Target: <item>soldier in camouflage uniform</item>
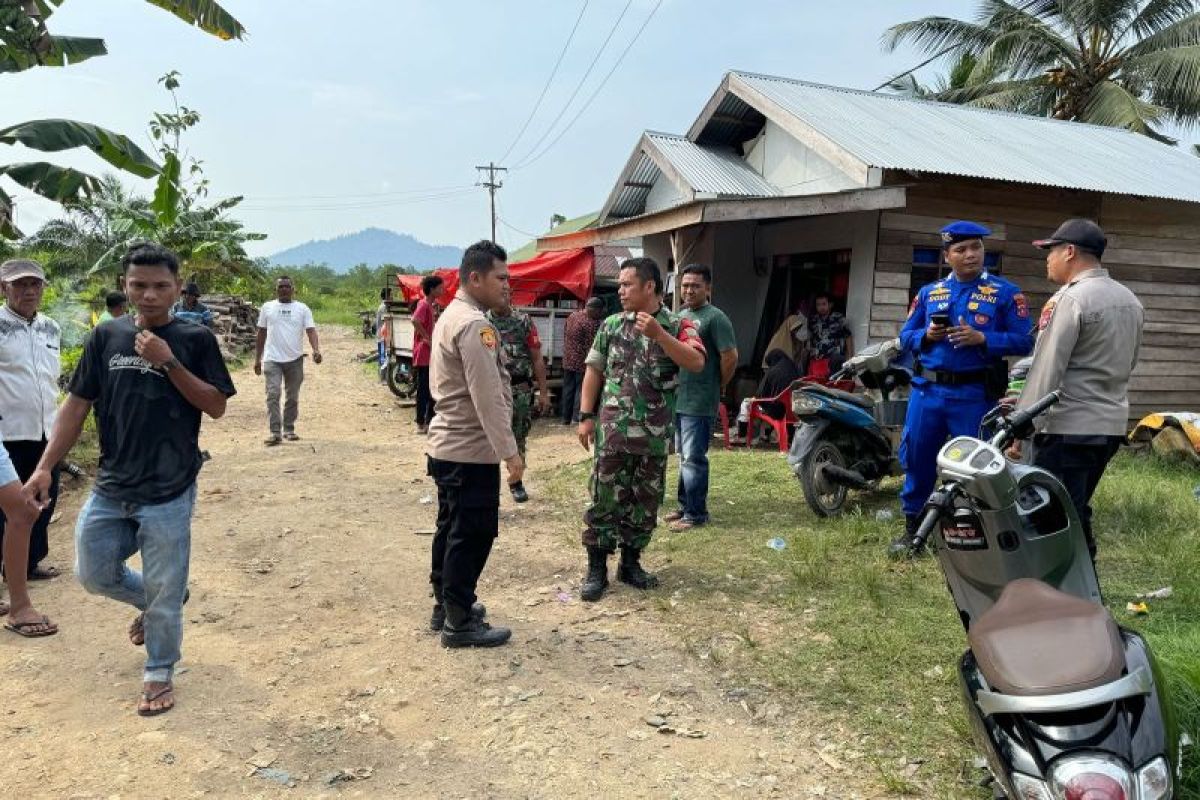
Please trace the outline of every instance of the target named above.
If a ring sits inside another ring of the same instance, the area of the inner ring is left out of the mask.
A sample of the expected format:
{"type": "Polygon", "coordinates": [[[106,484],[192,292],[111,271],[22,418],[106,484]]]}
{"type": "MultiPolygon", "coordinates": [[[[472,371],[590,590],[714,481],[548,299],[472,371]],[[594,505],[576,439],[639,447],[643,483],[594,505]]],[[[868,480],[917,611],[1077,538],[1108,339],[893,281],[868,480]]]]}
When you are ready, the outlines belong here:
{"type": "Polygon", "coordinates": [[[619,295],[624,311],[602,322],[586,361],[578,435],[584,448],[596,447],[590,486],[592,502],[586,514],[583,541],[588,553],[588,571],[580,591],[583,601],[599,600],[607,586],[607,558],[619,545],[622,554],[617,579],[643,590],[657,585],[657,579],[640,567],[640,554],[650,541],[664,493],[668,445],[674,436],[675,398],[679,369],[701,372],[706,358],[702,340],[691,322],[665,309],[661,300],[663,281],[657,264],[647,257],[624,261],[619,278],[619,295]]]}
{"type": "MultiPolygon", "coordinates": [[[[501,309],[489,311],[487,316],[498,332],[507,370],[511,380],[513,404],[512,429],[521,457],[525,458],[527,437],[532,425],[534,408],[533,387],[535,379],[538,387],[538,412],[543,415],[549,408],[550,399],[545,366],[541,356],[541,344],[537,328],[528,314],[513,309],[509,303],[501,309]]],[[[520,503],[528,501],[528,495],[521,481],[508,486],[515,500],[520,503]]]]}

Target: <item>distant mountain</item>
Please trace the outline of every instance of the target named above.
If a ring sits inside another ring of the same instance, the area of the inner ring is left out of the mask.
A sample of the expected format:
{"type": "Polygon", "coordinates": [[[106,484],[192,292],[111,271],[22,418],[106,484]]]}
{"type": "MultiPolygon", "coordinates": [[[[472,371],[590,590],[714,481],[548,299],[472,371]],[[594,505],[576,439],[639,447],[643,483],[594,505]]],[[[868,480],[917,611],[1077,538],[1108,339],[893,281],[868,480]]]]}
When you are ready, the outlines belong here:
{"type": "Polygon", "coordinates": [[[452,246],[426,244],[409,235],[378,228],[368,228],[358,232],[323,240],[315,240],[292,247],[269,257],[270,264],[277,266],[302,266],[308,264],[324,264],[339,272],[344,272],[359,264],[365,264],[371,267],[387,264],[427,269],[457,265],[461,259],[462,249],[452,246]]]}

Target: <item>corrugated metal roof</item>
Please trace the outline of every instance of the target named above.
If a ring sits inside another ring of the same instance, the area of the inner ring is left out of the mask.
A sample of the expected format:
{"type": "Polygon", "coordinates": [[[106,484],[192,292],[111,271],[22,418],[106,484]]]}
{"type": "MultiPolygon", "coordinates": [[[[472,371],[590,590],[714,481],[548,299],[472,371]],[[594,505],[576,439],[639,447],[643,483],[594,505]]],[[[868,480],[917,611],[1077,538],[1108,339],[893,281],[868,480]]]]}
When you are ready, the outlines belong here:
{"type": "Polygon", "coordinates": [[[658,132],[646,132],[646,138],[650,140],[696,193],[723,196],[750,197],[779,195],[779,190],[757,173],[740,157],[730,150],[698,145],[683,136],[658,132]]]}
{"type": "Polygon", "coordinates": [[[868,166],[965,176],[1122,194],[1200,202],[1200,159],[1187,151],[1126,130],[833,87],[773,76],[736,72],[732,74],[868,166]]]}

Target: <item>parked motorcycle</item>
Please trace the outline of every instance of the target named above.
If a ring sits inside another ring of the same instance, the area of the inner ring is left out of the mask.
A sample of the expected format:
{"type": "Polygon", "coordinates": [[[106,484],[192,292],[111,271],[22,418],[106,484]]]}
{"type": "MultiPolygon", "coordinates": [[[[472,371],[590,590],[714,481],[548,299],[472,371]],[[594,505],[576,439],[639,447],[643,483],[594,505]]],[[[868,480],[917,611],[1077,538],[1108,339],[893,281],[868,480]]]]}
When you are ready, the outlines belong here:
{"type": "Polygon", "coordinates": [[[907,406],[907,398],[892,398],[911,383],[911,372],[895,363],[901,352],[899,340],[894,339],[865,348],[848,361],[829,380],[856,378],[869,390],[864,394],[851,393],[818,383],[803,382],[792,391],[792,405],[799,424],[788,455],[788,463],[801,483],[807,504],[820,517],[834,516],[840,513],[851,489],[868,489],[881,478],[902,473],[897,457],[907,406]]]}
{"type": "Polygon", "coordinates": [[[1076,511],[1062,483],[1043,469],[1009,462],[1003,453],[1010,443],[1031,433],[1033,419],[1059,401],[1058,392],[1006,417],[994,412],[986,422],[997,432],[989,441],[957,436],[944,446],[938,456],[939,487],[929,499],[909,553],[917,553],[930,536],[970,643],[959,664],[959,680],[974,739],[986,757],[997,798],[1020,800],[1171,800],[1181,772],[1181,738],[1165,694],[1165,685],[1147,643],[1135,632],[1120,627],[1102,604],[1097,576],[1076,511]]]}

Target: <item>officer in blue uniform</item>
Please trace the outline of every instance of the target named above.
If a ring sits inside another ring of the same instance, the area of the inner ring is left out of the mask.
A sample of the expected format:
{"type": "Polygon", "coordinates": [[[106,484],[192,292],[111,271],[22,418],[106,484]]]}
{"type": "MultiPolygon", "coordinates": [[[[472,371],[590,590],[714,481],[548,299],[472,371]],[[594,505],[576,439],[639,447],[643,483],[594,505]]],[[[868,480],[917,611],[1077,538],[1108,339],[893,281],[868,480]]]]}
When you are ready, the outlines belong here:
{"type": "Polygon", "coordinates": [[[891,543],[893,555],[905,553],[919,523],[920,513],[936,482],[936,455],[949,438],[961,435],[977,435],[981,419],[1001,395],[1006,378],[1003,358],[1028,354],[1034,346],[1027,302],[1017,285],[986,272],[983,238],[992,231],[974,222],[956,221],[941,230],[944,257],[952,272],[948,277],[923,287],[915,298],[899,338],[904,351],[914,358],[914,378],[899,455],[906,476],[900,499],[906,523],[905,535],[891,543]]]}

